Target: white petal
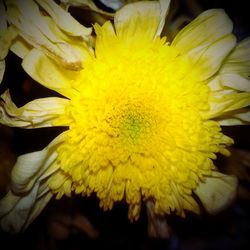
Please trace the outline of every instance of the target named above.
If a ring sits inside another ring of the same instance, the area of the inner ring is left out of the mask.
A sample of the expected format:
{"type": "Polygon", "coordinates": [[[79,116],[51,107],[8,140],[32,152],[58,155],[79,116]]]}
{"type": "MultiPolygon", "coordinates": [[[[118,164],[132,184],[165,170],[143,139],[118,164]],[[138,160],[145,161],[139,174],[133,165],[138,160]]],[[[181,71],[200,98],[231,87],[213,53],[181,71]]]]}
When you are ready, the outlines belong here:
{"type": "MultiPolygon", "coordinates": [[[[4,100],[0,102],[0,122],[5,125],[18,127],[29,128],[51,127],[56,120],[64,113],[65,106],[66,106],[69,100],[61,98],[54,97],[37,99],[28,103],[22,107],[18,108],[16,106],[12,101],[8,90],[0,97],[4,100]]],[[[66,125],[65,123],[61,125],[66,125]]]]}
{"type": "Polygon", "coordinates": [[[232,32],[233,25],[231,21],[226,14],[223,9],[212,9],[206,11],[201,14],[189,24],[180,31],[174,39],[172,44],[176,46],[182,53],[186,53],[198,47],[202,46],[207,47],[209,46],[219,39],[232,32]]]}
{"type": "Polygon", "coordinates": [[[249,125],[250,123],[250,110],[248,109],[241,109],[238,111],[234,112],[230,112],[224,116],[220,117],[218,117],[218,121],[221,126],[227,126],[244,125],[249,125]]]}
{"type": "Polygon", "coordinates": [[[220,73],[237,73],[247,77],[250,75],[250,36],[239,43],[237,45],[230,55],[229,55],[220,71],[220,73]]]}
{"type": "Polygon", "coordinates": [[[220,212],[227,207],[232,204],[236,196],[237,190],[237,186],[238,182],[236,177],[234,176],[225,175],[218,172],[213,172],[211,176],[206,177],[204,181],[199,183],[198,187],[194,191],[197,195],[198,196],[207,212],[212,213],[210,214],[215,214],[220,212]]]}

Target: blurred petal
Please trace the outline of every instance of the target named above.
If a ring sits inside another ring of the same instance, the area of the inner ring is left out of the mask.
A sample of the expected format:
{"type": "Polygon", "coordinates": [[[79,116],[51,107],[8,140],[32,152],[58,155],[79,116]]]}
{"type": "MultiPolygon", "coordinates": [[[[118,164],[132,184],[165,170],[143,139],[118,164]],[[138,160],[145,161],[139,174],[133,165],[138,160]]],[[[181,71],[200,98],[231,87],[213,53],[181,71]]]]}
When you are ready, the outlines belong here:
{"type": "Polygon", "coordinates": [[[116,31],[118,37],[126,39],[133,38],[133,36],[137,36],[140,35],[144,37],[149,39],[153,39],[158,31],[158,27],[160,22],[160,16],[161,12],[159,2],[152,2],[146,1],[148,2],[137,2],[126,5],[115,13],[114,19],[114,23],[116,31]]]}
{"type": "Polygon", "coordinates": [[[248,37],[237,44],[235,48],[225,61],[220,71],[220,73],[236,73],[240,74],[245,77],[248,77],[250,74],[250,38],[248,37]]]}
{"type": "Polygon", "coordinates": [[[50,59],[45,55],[38,50],[34,49],[27,54],[23,60],[22,65],[25,71],[35,80],[46,87],[56,91],[61,94],[65,96],[70,98],[76,91],[71,87],[71,83],[77,79],[80,73],[80,72],[68,70],[62,67],[58,64],[50,59]]]}
{"type": "Polygon", "coordinates": [[[170,4],[170,0],[159,0],[160,6],[160,19],[157,31],[155,35],[156,36],[160,36],[165,24],[166,18],[167,15],[169,10],[170,4]]]}
{"type": "Polygon", "coordinates": [[[194,190],[195,194],[198,196],[207,212],[214,214],[218,213],[230,205],[234,200],[236,195],[237,187],[238,181],[237,183],[237,178],[234,176],[225,175],[218,172],[213,172],[211,176],[206,177],[204,181],[199,183],[198,187],[194,190]]]}
{"type": "MultiPolygon", "coordinates": [[[[5,125],[19,127],[28,128],[32,128],[49,127],[53,126],[53,122],[57,121],[60,115],[64,113],[65,106],[66,106],[69,100],[61,98],[54,97],[38,99],[34,100],[19,108],[18,109],[12,101],[8,90],[0,97],[4,100],[0,102],[0,122],[5,125]]],[[[66,125],[67,124],[61,124],[66,125]]]]}
{"type": "Polygon", "coordinates": [[[189,24],[182,29],[177,35],[173,41],[172,45],[174,45],[184,54],[198,47],[202,47],[205,49],[219,39],[231,33],[233,26],[231,21],[226,14],[223,9],[213,9],[205,11],[201,14],[189,24]]]}

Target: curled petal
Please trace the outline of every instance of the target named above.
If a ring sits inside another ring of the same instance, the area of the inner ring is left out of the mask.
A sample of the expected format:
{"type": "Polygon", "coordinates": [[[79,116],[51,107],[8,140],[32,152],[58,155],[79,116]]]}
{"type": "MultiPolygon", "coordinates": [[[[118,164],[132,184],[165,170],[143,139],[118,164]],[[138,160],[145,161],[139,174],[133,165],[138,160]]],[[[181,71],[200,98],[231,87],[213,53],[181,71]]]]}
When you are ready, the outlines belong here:
{"type": "Polygon", "coordinates": [[[69,100],[61,98],[54,97],[37,99],[28,103],[22,107],[18,108],[16,106],[12,101],[8,90],[0,97],[4,100],[0,102],[0,122],[5,125],[18,127],[29,128],[51,127],[56,120],[57,120],[60,115],[64,113],[65,106],[66,106],[69,100]]]}
{"type": "Polygon", "coordinates": [[[40,51],[36,49],[32,49],[23,59],[22,65],[25,71],[35,80],[46,87],[56,91],[61,94],[65,96],[70,98],[75,92],[71,85],[77,78],[81,72],[68,70],[63,68],[40,51]]]}
{"type": "Polygon", "coordinates": [[[225,175],[214,171],[211,176],[207,176],[204,181],[199,183],[198,187],[194,191],[197,196],[198,196],[207,212],[214,214],[218,213],[230,205],[234,200],[236,196],[238,181],[237,183],[237,178],[234,176],[225,175]]]}

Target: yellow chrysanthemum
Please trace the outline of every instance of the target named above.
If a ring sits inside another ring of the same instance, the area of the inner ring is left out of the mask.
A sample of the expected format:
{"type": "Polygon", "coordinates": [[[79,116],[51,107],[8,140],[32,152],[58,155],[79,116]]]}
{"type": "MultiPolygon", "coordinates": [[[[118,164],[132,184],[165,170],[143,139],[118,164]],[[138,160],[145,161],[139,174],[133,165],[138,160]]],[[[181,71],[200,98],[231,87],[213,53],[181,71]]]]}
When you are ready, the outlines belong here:
{"type": "MultiPolygon", "coordinates": [[[[236,177],[220,174],[213,163],[217,153],[229,155],[227,148],[234,141],[222,133],[220,125],[230,125],[243,124],[250,121],[249,110],[242,109],[250,104],[250,83],[248,77],[250,73],[250,38],[236,45],[236,40],[232,33],[232,24],[223,10],[209,10],[203,13],[181,31],[172,43],[168,43],[166,37],[160,37],[169,3],[168,1],[152,2],[140,2],[127,5],[114,14],[114,25],[108,21],[102,26],[94,25],[96,36],[94,51],[90,47],[92,43],[86,34],[81,45],[75,34],[68,35],[58,19],[51,14],[63,9],[49,1],[37,1],[54,19],[53,32],[67,44],[77,51],[81,51],[82,58],[81,64],[73,63],[65,56],[66,63],[60,64],[64,58],[54,56],[55,52],[49,53],[37,40],[25,35],[25,26],[13,24],[26,41],[20,39],[19,43],[31,43],[22,51],[15,40],[14,52],[23,57],[23,68],[33,79],[65,96],[66,98],[51,97],[35,100],[18,109],[12,101],[7,91],[2,95],[1,112],[1,123],[8,125],[29,128],[55,126],[68,126],[68,130],[61,134],[42,151],[27,154],[19,157],[13,169],[11,190],[0,202],[1,225],[6,230],[22,230],[36,217],[53,195],[60,199],[62,195],[71,196],[72,193],[87,195],[95,193],[100,200],[100,206],[110,210],[115,202],[125,200],[129,206],[129,219],[138,219],[142,201],[153,201],[155,214],[167,214],[173,212],[184,217],[184,209],[199,213],[199,207],[192,195],[194,191],[209,213],[214,213],[219,211],[234,198],[237,182],[236,177]]],[[[10,20],[15,20],[14,9],[18,7],[9,10],[10,20]]]]}

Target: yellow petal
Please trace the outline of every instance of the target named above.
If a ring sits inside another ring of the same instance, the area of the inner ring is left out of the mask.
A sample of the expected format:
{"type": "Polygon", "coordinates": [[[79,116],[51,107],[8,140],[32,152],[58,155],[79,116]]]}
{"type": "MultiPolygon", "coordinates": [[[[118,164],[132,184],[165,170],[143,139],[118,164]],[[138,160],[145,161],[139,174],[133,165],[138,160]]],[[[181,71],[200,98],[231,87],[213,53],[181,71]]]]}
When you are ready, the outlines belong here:
{"type": "Polygon", "coordinates": [[[41,51],[34,49],[27,54],[23,60],[22,65],[25,71],[35,80],[46,87],[56,91],[61,94],[65,96],[70,98],[74,94],[74,90],[71,86],[71,83],[77,79],[80,73],[80,72],[68,70],[62,67],[58,64],[44,55],[41,51]]]}
{"type": "Polygon", "coordinates": [[[220,73],[236,73],[240,74],[245,77],[248,77],[250,74],[250,36],[239,43],[237,45],[230,55],[228,57],[224,63],[220,71],[220,73]]]}
{"type": "MultiPolygon", "coordinates": [[[[49,127],[53,126],[53,122],[57,121],[60,115],[64,113],[65,106],[66,106],[69,100],[61,98],[54,97],[38,99],[34,100],[19,108],[18,109],[12,101],[8,90],[0,97],[4,100],[0,102],[0,122],[5,125],[19,127],[28,128],[32,128],[49,127]]],[[[67,124],[61,124],[66,125],[67,124]]]]}
{"type": "Polygon", "coordinates": [[[180,31],[174,39],[172,44],[177,47],[183,54],[189,52],[195,48],[203,46],[205,48],[209,46],[219,39],[232,32],[233,25],[231,21],[222,9],[213,9],[205,11],[201,14],[189,24],[180,31]]]}
{"type": "Polygon", "coordinates": [[[141,36],[145,38],[152,39],[152,41],[157,32],[160,21],[160,17],[161,11],[159,2],[154,2],[146,1],[144,2],[137,2],[125,5],[124,7],[117,11],[114,17],[114,23],[116,31],[118,37],[122,39],[126,39],[133,38],[133,36],[141,36]]]}
{"type": "Polygon", "coordinates": [[[218,172],[212,172],[212,175],[207,177],[204,181],[199,183],[198,187],[194,191],[197,196],[198,196],[207,212],[212,213],[210,214],[215,214],[220,212],[231,204],[234,200],[236,196],[238,181],[237,183],[237,178],[234,176],[225,175],[218,172]]]}

